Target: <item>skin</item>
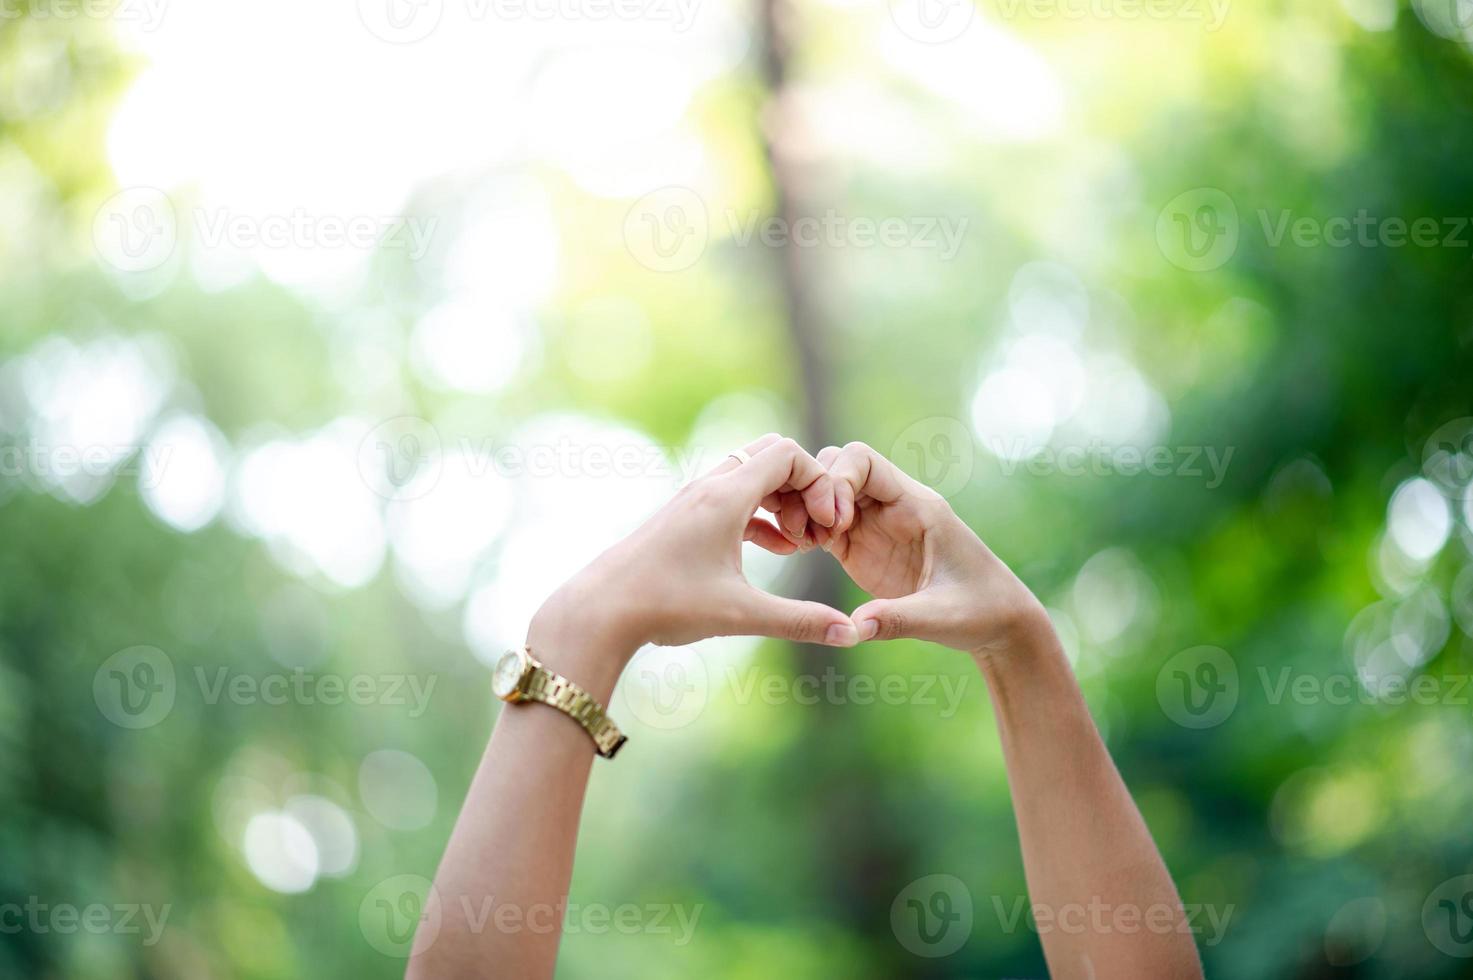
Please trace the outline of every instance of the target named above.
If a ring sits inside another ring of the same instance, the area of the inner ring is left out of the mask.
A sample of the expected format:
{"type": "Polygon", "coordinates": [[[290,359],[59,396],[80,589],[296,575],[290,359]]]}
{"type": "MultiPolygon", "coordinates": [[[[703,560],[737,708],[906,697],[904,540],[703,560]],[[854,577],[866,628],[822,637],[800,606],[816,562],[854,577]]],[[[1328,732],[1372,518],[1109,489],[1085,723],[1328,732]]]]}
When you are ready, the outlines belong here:
{"type": "Polygon", "coordinates": [[[874,597],[852,613],[862,639],[916,638],[969,652],[985,676],[1003,746],[1031,902],[1060,927],[1039,931],[1051,976],[1058,978],[1200,978],[1202,967],[1172,879],[1089,714],[1078,683],[1042,605],[939,496],[862,443],[823,449],[818,456],[837,483],[836,524],[815,529],[814,540],[836,557],[855,583],[874,597]],[[1091,909],[1107,910],[1098,921],[1091,909]]]}
{"type": "MultiPolygon", "coordinates": [[[[529,629],[528,646],[547,667],[572,679],[605,705],[623,668],[643,643],[682,644],[717,635],[765,635],[837,646],[903,637],[937,642],[971,654],[987,680],[1002,740],[1032,902],[1073,925],[1084,912],[1086,928],[1039,929],[1049,967],[1055,978],[1201,977],[1200,964],[1171,877],[1099,736],[1043,607],[940,497],[860,442],[810,456],[792,441],[771,434],[746,447],[753,458],[743,465],[731,459],[683,490],[640,529],[594,562],[544,603],[529,629]],[[817,546],[830,552],[871,599],[848,616],[824,605],[769,596],[745,582],[740,563],[743,539],[783,555],[817,546]],[[1136,928],[1101,927],[1087,909],[1133,911],[1136,928]],[[778,516],[775,525],[755,516],[758,506],[778,516]]],[[[552,976],[584,794],[594,753],[591,740],[571,719],[543,705],[501,711],[437,874],[428,927],[422,924],[408,970],[409,977],[552,976]],[[515,909],[519,926],[497,928],[496,908],[515,909]]]]}

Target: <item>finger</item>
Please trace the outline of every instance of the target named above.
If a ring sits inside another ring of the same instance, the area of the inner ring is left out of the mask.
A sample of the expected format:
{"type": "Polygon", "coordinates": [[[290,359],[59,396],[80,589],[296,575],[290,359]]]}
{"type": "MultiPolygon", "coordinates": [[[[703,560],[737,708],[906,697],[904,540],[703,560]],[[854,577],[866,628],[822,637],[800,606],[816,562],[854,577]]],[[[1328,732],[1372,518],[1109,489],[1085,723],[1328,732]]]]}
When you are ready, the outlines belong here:
{"type": "Polygon", "coordinates": [[[742,614],[740,626],[744,635],[764,635],[800,642],[845,647],[856,645],[859,635],[851,619],[841,612],[821,603],[783,598],[749,587],[741,604],[742,614]]]}
{"type": "Polygon", "coordinates": [[[752,508],[774,491],[790,488],[800,493],[808,514],[822,526],[833,526],[835,518],[834,484],[827,471],[792,439],[781,438],[753,455],[750,461],[718,477],[732,482],[741,488],[752,508]]]}
{"type": "Polygon", "coordinates": [[[959,609],[943,595],[925,590],[898,598],[874,599],[856,608],[851,615],[862,641],[913,638],[955,645],[964,633],[964,617],[959,609]]]}
{"type": "MultiPolygon", "coordinates": [[[[853,524],[854,498],[853,489],[846,482],[835,479],[835,515],[834,533],[841,533],[853,524]]],[[[825,469],[832,470],[832,466],[842,452],[839,447],[831,445],[824,447],[815,457],[825,469]]]]}
{"type": "Polygon", "coordinates": [[[852,614],[861,642],[874,639],[885,640],[911,636],[916,620],[916,603],[908,601],[915,597],[908,596],[900,599],[881,599],[868,602],[855,609],[852,614]]]}
{"type": "Polygon", "coordinates": [[[905,488],[901,473],[890,461],[864,443],[850,442],[838,453],[827,468],[835,483],[836,503],[836,532],[845,532],[853,523],[857,499],[864,495],[882,502],[890,502],[900,498],[905,488]]]}
{"type": "Polygon", "coordinates": [[[748,520],[742,539],[751,542],[769,551],[779,555],[790,555],[797,551],[799,546],[785,536],[770,522],[756,517],[748,520]]]}
{"type": "MultiPolygon", "coordinates": [[[[750,456],[755,456],[760,452],[783,438],[777,433],[768,433],[742,447],[742,450],[750,456]]],[[[719,463],[707,472],[706,476],[714,476],[728,473],[745,464],[734,456],[729,454],[719,463]]]]}
{"type": "Polygon", "coordinates": [[[782,495],[782,504],[780,518],[781,524],[784,529],[793,539],[801,541],[808,526],[808,519],[809,515],[804,498],[799,493],[789,492],[782,495]]]}
{"type": "Polygon", "coordinates": [[[796,527],[790,528],[789,520],[796,524],[801,511],[802,525],[807,526],[807,510],[801,494],[794,490],[780,490],[769,494],[764,498],[761,506],[772,514],[779,530],[796,543],[800,541],[803,535],[803,529],[796,527]]]}
{"type": "MultiPolygon", "coordinates": [[[[836,513],[835,526],[831,529],[817,524],[811,529],[817,546],[828,551],[832,539],[839,533],[838,529],[845,524],[839,484],[836,480],[835,487],[835,497],[836,513]]],[[[841,452],[839,447],[831,445],[821,450],[815,457],[821,465],[828,469],[841,452]]],[[[852,508],[852,494],[849,501],[852,508]]]]}
{"type": "Polygon", "coordinates": [[[814,546],[827,550],[830,542],[834,536],[833,530],[817,524],[811,524],[808,529],[807,534],[812,538],[814,546]]]}

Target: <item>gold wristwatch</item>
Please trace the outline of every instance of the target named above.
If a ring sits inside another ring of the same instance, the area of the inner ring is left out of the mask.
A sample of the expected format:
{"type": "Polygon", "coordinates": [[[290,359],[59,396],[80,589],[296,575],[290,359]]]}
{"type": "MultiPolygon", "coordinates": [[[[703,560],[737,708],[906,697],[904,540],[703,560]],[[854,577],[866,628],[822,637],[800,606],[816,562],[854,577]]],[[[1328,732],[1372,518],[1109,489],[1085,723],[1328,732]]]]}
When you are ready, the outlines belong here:
{"type": "Polygon", "coordinates": [[[536,701],[549,705],[567,714],[587,731],[595,743],[597,753],[605,758],[612,759],[627,739],[608,716],[604,707],[577,684],[547,668],[533,657],[529,648],[523,647],[505,652],[494,667],[492,679],[493,693],[509,705],[536,701]]]}

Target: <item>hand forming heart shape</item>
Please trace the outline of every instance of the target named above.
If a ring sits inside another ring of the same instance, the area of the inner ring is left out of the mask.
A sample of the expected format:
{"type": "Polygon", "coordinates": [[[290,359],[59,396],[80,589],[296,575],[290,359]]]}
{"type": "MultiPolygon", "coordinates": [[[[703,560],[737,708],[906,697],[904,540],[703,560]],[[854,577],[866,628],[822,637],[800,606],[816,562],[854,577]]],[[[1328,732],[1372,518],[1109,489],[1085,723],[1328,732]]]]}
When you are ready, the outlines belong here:
{"type": "Polygon", "coordinates": [[[556,593],[534,618],[533,631],[555,637],[569,620],[594,629],[630,655],[642,644],[680,645],[717,635],[763,635],[847,647],[866,639],[908,637],[934,641],[981,656],[1011,640],[1018,629],[1039,622],[1043,609],[1029,591],[957,516],[944,499],[863,443],[825,448],[814,458],[792,440],[771,433],[745,447],[746,461],[734,455],[685,488],[635,532],[609,550],[556,593]],[[848,615],[822,604],[775,596],[753,587],[742,574],[740,545],[743,539],[781,555],[818,546],[830,551],[858,586],[876,597],[848,615]],[[776,515],[776,525],[757,515],[758,506],[776,515]]]}

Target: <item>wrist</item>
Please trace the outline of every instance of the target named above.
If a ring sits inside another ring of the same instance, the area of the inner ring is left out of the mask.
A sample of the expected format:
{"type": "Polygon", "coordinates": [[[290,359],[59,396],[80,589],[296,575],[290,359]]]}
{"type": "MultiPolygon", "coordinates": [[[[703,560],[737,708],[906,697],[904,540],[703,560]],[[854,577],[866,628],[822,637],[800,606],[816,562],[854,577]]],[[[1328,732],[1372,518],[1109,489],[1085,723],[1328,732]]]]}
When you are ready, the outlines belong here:
{"type": "Polygon", "coordinates": [[[1031,593],[1027,593],[1009,612],[993,622],[987,640],[971,649],[971,654],[986,675],[1011,671],[1019,665],[1057,658],[1065,659],[1062,647],[1045,608],[1031,593]]]}
{"type": "Polygon", "coordinates": [[[527,644],[534,656],[548,668],[580,685],[603,704],[607,704],[620,674],[643,642],[636,623],[619,605],[614,586],[581,574],[558,589],[539,609],[528,627],[527,644]]]}

